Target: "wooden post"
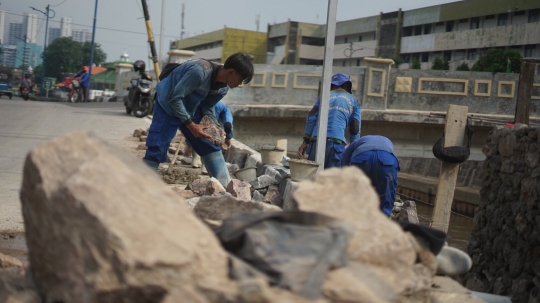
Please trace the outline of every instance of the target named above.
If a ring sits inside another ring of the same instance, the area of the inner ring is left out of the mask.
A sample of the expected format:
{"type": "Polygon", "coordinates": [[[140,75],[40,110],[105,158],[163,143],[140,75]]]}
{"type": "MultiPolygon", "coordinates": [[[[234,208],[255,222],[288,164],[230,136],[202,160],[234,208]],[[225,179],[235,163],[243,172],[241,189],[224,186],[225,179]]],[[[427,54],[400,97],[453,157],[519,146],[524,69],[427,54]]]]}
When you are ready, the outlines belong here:
{"type": "MultiPolygon", "coordinates": [[[[452,204],[454,195],[455,187],[459,170],[459,164],[448,163],[442,162],[432,218],[430,227],[447,232],[449,224],[452,204]]],[[[465,134],[465,129],[467,120],[468,108],[467,106],[448,105],[446,117],[445,134],[445,138],[444,147],[455,146],[462,146],[465,134]]]]}
{"type": "Polygon", "coordinates": [[[531,101],[531,97],[534,79],[536,64],[531,62],[522,61],[521,66],[518,87],[517,99],[514,123],[529,124],[529,118],[531,101]]]}

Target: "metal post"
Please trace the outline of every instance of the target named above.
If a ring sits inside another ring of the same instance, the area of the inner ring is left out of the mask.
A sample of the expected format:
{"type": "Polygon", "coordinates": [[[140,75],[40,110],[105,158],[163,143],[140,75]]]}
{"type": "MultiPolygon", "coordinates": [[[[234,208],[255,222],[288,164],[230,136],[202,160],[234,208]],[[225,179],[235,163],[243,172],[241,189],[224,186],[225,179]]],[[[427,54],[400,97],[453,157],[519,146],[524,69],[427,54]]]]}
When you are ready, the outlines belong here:
{"type": "Polygon", "coordinates": [[[323,68],[322,81],[322,91],[319,110],[319,120],[317,142],[316,147],[316,162],[320,163],[319,170],[324,169],[325,156],[325,152],[327,140],[327,133],[328,117],[332,72],[333,58],[336,24],[337,6],[338,0],[328,0],[327,24],[326,31],[325,47],[323,68]]]}
{"type": "MultiPolygon", "coordinates": [[[[92,35],[91,46],[90,54],[89,69],[89,84],[87,93],[88,95],[90,90],[91,84],[92,71],[93,59],[94,49],[95,35],[95,31],[97,18],[98,0],[95,0],[95,7],[93,23],[92,35]]],[[[89,101],[89,96],[84,96],[83,100],[85,100],[89,101]]]]}
{"type": "Polygon", "coordinates": [[[165,11],[165,4],[166,0],[162,0],[161,15],[161,22],[160,39],[159,58],[160,62],[163,62],[163,54],[162,50],[163,46],[163,35],[164,29],[165,11]]]}
{"type": "Polygon", "coordinates": [[[44,84],[44,79],[46,62],[46,58],[47,38],[48,30],[49,10],[49,5],[47,5],[46,10],[46,20],[45,37],[43,54],[42,67],[41,80],[40,78],[41,82],[40,96],[43,96],[44,84]]]}

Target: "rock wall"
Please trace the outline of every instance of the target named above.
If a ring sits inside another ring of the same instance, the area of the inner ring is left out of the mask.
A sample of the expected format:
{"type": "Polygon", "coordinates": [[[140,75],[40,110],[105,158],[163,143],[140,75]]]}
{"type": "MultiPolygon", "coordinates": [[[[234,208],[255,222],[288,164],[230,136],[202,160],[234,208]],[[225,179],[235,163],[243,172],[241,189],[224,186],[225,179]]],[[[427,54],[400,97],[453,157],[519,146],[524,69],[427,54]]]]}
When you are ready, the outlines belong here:
{"type": "Polygon", "coordinates": [[[540,211],[538,198],[540,190],[540,168],[538,164],[540,155],[540,128],[531,128],[525,127],[516,130],[508,129],[496,129],[491,132],[484,147],[483,151],[487,158],[485,162],[481,193],[481,203],[474,217],[475,226],[468,247],[469,253],[473,259],[473,269],[462,278],[468,289],[512,297],[513,302],[538,302],[540,287],[540,211]]]}

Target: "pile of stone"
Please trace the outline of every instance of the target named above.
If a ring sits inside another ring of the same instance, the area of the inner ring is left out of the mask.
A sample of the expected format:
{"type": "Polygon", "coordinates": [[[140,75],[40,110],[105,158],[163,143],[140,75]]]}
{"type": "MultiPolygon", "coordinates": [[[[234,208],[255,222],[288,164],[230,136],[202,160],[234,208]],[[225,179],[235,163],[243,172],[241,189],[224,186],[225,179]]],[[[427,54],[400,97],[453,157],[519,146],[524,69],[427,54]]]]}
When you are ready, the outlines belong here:
{"type": "Polygon", "coordinates": [[[436,264],[435,257],[423,243],[388,219],[378,209],[378,198],[368,179],[355,168],[331,169],[320,173],[312,180],[299,183],[292,196],[297,208],[304,211],[316,212],[344,220],[351,228],[348,252],[349,263],[344,267],[332,270],[325,276],[320,300],[310,301],[287,290],[274,287],[264,280],[255,278],[240,282],[230,278],[229,265],[235,259],[226,252],[209,226],[218,226],[221,220],[238,213],[282,211],[271,195],[284,176],[280,173],[264,175],[251,182],[233,180],[225,189],[213,178],[197,180],[184,189],[169,187],[138,160],[122,160],[103,143],[89,134],[79,132],[62,136],[32,150],[27,157],[24,170],[21,198],[29,255],[29,264],[23,271],[17,268],[0,271],[0,302],[161,302],[165,303],[182,302],[445,302],[476,302],[467,291],[455,292],[456,286],[449,280],[434,279],[436,264]],[[254,201],[255,192],[264,195],[263,202],[254,201]]]}

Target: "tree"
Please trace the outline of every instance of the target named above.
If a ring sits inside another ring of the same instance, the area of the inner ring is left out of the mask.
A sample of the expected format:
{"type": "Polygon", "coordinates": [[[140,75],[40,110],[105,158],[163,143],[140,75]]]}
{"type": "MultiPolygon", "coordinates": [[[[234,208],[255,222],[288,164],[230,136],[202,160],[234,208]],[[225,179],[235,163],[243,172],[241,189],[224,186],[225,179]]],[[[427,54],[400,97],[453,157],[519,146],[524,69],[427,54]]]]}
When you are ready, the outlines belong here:
{"type": "Polygon", "coordinates": [[[421,69],[421,65],[418,59],[419,58],[414,57],[412,62],[411,69],[421,69]]]}
{"type": "Polygon", "coordinates": [[[467,63],[466,62],[462,62],[456,69],[458,71],[469,71],[469,67],[467,63]]]}
{"type": "Polygon", "coordinates": [[[482,71],[496,73],[503,73],[507,71],[508,59],[510,60],[511,66],[510,71],[514,73],[519,73],[521,64],[521,55],[518,51],[514,50],[509,50],[505,51],[501,49],[492,48],[487,50],[485,54],[474,64],[471,70],[474,71],[482,71]]]}
{"type": "Polygon", "coordinates": [[[55,39],[47,48],[46,53],[47,57],[45,67],[46,76],[57,78],[58,81],[62,81],[65,74],[77,72],[81,68],[82,48],[81,43],[73,40],[71,37],[63,37],[55,39]]]}
{"type": "MultiPolygon", "coordinates": [[[[106,53],[101,49],[101,45],[98,43],[94,43],[93,63],[97,66],[105,62],[107,57],[106,53]]],[[[82,44],[82,58],[81,63],[83,66],[89,64],[90,58],[91,42],[87,41],[82,44]]]]}
{"type": "Polygon", "coordinates": [[[42,65],[40,64],[35,67],[33,71],[34,78],[34,82],[37,83],[41,83],[41,79],[42,65]]]}
{"type": "Polygon", "coordinates": [[[442,68],[444,69],[442,70],[448,70],[450,69],[449,64],[449,62],[447,58],[445,58],[443,62],[442,68]]]}
{"type": "Polygon", "coordinates": [[[440,57],[436,57],[433,61],[432,66],[432,70],[444,70],[444,65],[443,61],[440,57]]]}

